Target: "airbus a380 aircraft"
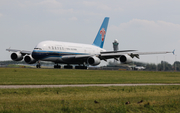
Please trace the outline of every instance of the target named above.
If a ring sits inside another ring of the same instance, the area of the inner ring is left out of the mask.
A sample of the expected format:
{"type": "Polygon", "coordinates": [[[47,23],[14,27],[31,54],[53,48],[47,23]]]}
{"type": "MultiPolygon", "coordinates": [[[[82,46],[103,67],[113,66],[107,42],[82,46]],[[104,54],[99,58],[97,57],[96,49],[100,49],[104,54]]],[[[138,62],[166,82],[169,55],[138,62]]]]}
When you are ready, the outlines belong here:
{"type": "Polygon", "coordinates": [[[139,55],[152,54],[160,54],[173,53],[168,51],[164,52],[145,52],[147,53],[141,52],[135,52],[135,50],[114,51],[106,51],[103,47],[104,42],[107,31],[108,21],[109,23],[109,17],[105,17],[105,18],[100,28],[94,41],[92,45],[86,44],[73,43],[56,41],[45,41],[41,42],[35,47],[33,51],[28,51],[12,49],[7,49],[5,50],[14,52],[11,55],[11,59],[15,61],[20,61],[24,59],[25,62],[29,64],[33,64],[37,62],[36,68],[40,68],[40,64],[39,61],[50,61],[55,63],[54,68],[61,68],[61,66],[57,64],[68,64],[63,68],[67,68],[69,69],[74,68],[70,65],[73,64],[78,64],[79,66],[74,67],[77,69],[87,69],[86,65],[90,65],[95,66],[100,64],[101,60],[105,60],[106,61],[108,59],[113,58],[120,61],[122,63],[127,63],[131,62],[133,57],[139,58],[139,55]]]}

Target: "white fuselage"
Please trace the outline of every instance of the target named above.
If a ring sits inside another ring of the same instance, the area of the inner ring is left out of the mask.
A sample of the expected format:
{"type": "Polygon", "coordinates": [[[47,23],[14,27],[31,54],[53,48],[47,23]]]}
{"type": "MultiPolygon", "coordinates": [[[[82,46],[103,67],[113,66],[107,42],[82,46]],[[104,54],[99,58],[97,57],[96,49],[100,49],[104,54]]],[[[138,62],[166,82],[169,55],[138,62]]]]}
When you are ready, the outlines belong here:
{"type": "Polygon", "coordinates": [[[100,54],[100,52],[102,52],[106,51],[106,50],[96,46],[87,44],[73,43],[66,42],[54,41],[45,41],[41,42],[34,48],[33,53],[33,58],[35,58],[37,60],[49,61],[62,63],[66,63],[67,62],[63,62],[62,58],[63,56],[74,55],[92,55],[100,54]]]}

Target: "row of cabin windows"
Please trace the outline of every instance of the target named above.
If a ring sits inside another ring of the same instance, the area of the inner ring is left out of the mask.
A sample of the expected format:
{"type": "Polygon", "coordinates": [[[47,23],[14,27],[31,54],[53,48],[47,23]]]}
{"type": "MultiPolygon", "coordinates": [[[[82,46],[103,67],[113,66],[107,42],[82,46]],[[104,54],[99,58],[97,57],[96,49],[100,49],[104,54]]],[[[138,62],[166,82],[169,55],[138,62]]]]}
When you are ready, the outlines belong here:
{"type": "Polygon", "coordinates": [[[65,48],[61,47],[48,46],[49,49],[54,50],[63,50],[65,48]]]}
{"type": "Polygon", "coordinates": [[[48,46],[49,49],[54,50],[65,50],[63,49],[70,50],[78,50],[75,48],[66,48],[54,46],[48,46]]]}

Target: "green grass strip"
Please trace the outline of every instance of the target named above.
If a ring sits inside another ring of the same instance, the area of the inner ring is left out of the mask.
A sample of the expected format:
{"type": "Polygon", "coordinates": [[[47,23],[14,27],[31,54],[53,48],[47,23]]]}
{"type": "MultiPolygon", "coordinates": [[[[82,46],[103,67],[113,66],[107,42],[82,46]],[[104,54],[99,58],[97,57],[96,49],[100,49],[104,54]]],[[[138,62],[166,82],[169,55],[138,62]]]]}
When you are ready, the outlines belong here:
{"type": "Polygon", "coordinates": [[[168,112],[175,113],[180,112],[180,86],[138,86],[136,87],[84,87],[52,88],[30,89],[0,89],[0,113],[27,113],[31,112],[36,113],[42,112],[47,113],[52,113],[56,112],[65,113],[96,113],[137,113],[135,112],[142,113],[150,113],[154,112],[159,113],[170,113],[168,112]],[[129,104],[125,104],[126,102],[130,102],[129,104]],[[97,103],[93,102],[97,100],[97,103]]]}
{"type": "Polygon", "coordinates": [[[20,68],[0,68],[0,84],[3,85],[36,85],[40,84],[39,85],[45,84],[44,85],[50,84],[54,85],[55,84],[115,84],[134,83],[180,83],[180,73],[178,72],[163,72],[133,71],[121,71],[101,70],[80,70],[52,69],[40,69],[20,68]]]}

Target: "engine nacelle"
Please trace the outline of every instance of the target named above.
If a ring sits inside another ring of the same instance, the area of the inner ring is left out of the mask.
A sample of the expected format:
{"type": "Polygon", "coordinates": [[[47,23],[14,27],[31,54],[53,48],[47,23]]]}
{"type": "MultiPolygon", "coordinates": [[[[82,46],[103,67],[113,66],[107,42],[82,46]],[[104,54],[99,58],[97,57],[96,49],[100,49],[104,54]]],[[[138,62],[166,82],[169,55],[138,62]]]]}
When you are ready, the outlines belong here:
{"type": "Polygon", "coordinates": [[[11,59],[15,61],[21,61],[23,59],[23,55],[19,52],[16,52],[11,54],[11,59]]]}
{"type": "Polygon", "coordinates": [[[101,61],[100,60],[98,57],[94,56],[93,57],[89,57],[87,60],[88,64],[92,65],[93,66],[99,65],[101,61]]]}
{"type": "Polygon", "coordinates": [[[36,61],[31,55],[27,55],[26,57],[25,55],[24,61],[29,64],[33,64],[37,62],[36,61]]]}
{"type": "Polygon", "coordinates": [[[126,54],[121,56],[120,57],[119,59],[121,63],[131,63],[132,61],[132,60],[131,56],[130,56],[126,54]]]}

